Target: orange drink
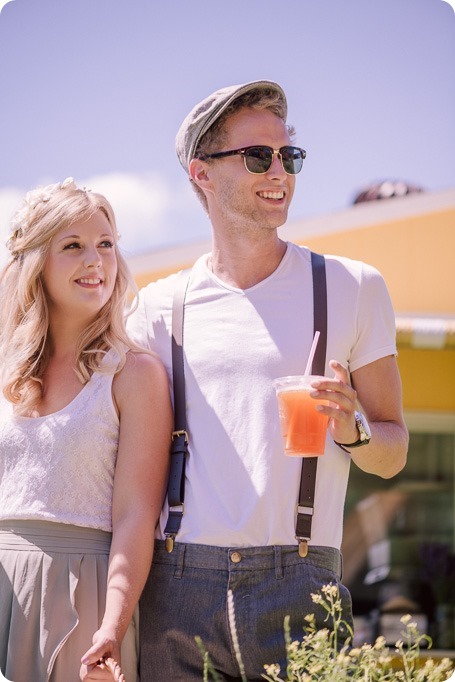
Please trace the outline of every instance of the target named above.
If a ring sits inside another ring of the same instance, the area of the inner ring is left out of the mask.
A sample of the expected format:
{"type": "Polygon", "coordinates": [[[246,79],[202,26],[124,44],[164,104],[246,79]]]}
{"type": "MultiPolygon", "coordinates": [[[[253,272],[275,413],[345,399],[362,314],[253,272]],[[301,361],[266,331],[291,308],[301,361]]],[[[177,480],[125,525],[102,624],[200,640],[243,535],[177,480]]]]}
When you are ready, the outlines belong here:
{"type": "Polygon", "coordinates": [[[313,389],[310,384],[320,377],[307,375],[303,376],[283,377],[274,381],[278,402],[280,425],[283,438],[285,455],[302,457],[309,456],[318,456],[324,453],[328,420],[327,416],[318,412],[315,408],[317,403],[329,404],[327,400],[321,401],[316,400],[308,395],[313,389]]]}

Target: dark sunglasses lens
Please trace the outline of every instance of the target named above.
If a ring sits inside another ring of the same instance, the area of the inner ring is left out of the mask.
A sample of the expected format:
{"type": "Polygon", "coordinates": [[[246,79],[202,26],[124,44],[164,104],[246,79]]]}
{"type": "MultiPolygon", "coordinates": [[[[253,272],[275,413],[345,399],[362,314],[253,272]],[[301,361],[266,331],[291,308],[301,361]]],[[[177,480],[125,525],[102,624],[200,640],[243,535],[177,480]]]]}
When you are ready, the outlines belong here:
{"type": "Polygon", "coordinates": [[[287,146],[280,149],[283,166],[286,173],[291,174],[295,174],[299,173],[303,165],[303,161],[305,157],[305,153],[301,149],[297,147],[287,146]]]}
{"type": "Polygon", "coordinates": [[[259,146],[257,147],[251,147],[245,150],[244,155],[246,166],[249,172],[260,174],[267,172],[271,165],[273,157],[273,153],[272,149],[268,147],[259,146]]]}

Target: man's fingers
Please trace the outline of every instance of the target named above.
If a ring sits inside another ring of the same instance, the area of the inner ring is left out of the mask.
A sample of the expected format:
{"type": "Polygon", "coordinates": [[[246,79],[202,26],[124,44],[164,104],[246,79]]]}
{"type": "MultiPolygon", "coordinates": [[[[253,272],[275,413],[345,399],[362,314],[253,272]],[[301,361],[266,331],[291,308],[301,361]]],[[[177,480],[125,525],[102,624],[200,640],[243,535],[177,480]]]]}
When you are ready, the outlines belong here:
{"type": "Polygon", "coordinates": [[[335,373],[335,377],[340,381],[350,386],[350,376],[348,370],[342,364],[335,360],[330,360],[329,365],[335,373]]]}

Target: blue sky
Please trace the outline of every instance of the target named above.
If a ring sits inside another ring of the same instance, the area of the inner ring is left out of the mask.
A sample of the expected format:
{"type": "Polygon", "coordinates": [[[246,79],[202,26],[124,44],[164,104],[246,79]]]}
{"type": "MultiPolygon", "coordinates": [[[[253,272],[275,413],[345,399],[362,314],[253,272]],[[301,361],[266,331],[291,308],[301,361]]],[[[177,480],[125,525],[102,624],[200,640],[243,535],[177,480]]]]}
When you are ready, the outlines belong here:
{"type": "Polygon", "coordinates": [[[159,0],[13,0],[5,4],[0,1],[0,110],[0,264],[7,258],[4,246],[10,214],[27,189],[73,176],[78,182],[106,194],[115,208],[126,256],[210,237],[209,223],[193,194],[175,155],[174,140],[179,124],[192,106],[212,91],[226,85],[264,78],[278,81],[288,94],[289,120],[297,129],[297,143],[307,149],[307,160],[299,178],[289,220],[328,214],[346,208],[363,186],[381,179],[402,179],[430,191],[455,187],[455,9],[441,0],[159,0]]]}

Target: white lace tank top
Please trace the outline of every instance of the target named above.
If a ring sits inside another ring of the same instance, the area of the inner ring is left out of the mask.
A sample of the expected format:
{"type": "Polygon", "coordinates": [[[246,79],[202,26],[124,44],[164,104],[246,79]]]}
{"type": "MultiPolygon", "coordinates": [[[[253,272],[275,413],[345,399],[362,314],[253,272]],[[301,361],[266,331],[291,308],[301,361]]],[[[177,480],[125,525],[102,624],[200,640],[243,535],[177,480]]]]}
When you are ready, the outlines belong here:
{"type": "Polygon", "coordinates": [[[29,519],[46,520],[112,531],[112,494],[119,435],[119,420],[113,403],[112,390],[113,374],[95,373],[69,405],[54,413],[43,417],[31,418],[13,415],[13,405],[0,393],[0,520],[29,519]]]}

